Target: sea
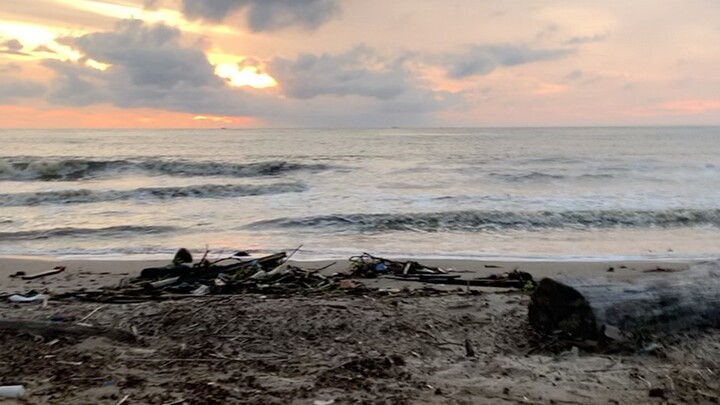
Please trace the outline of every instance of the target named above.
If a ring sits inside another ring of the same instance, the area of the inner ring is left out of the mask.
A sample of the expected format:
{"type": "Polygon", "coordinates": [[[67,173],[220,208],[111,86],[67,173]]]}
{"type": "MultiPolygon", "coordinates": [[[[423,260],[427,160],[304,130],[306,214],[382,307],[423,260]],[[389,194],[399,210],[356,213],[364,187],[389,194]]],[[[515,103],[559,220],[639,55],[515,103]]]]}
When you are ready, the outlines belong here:
{"type": "Polygon", "coordinates": [[[98,130],[0,130],[0,256],[47,256],[61,258],[143,259],[168,258],[180,247],[221,257],[241,251],[256,254],[300,248],[297,259],[343,258],[365,252],[393,257],[531,260],[686,259],[720,257],[720,127],[584,127],[580,128],[197,129],[179,130],[98,130]]]}

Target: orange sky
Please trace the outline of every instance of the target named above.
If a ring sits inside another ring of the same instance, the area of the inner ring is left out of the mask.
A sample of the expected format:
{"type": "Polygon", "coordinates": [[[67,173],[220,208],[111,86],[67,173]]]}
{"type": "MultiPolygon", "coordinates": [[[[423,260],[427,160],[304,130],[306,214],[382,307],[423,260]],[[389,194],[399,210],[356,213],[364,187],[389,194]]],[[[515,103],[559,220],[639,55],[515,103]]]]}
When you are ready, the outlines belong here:
{"type": "Polygon", "coordinates": [[[457,0],[451,2],[299,0],[224,0],[212,3],[186,0],[31,0],[0,3],[0,128],[77,127],[205,127],[362,126],[719,125],[720,116],[720,3],[703,0],[633,1],[550,1],[484,2],[457,0]]]}

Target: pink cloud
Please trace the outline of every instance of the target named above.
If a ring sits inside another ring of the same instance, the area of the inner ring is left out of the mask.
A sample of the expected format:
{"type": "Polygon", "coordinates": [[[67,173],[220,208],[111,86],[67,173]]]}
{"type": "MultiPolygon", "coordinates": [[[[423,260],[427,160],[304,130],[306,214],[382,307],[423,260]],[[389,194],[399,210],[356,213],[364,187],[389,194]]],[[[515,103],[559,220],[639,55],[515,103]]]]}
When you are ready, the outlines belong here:
{"type": "Polygon", "coordinates": [[[700,114],[708,112],[720,110],[720,99],[711,99],[707,100],[679,100],[667,102],[653,106],[643,108],[639,108],[628,111],[626,115],[638,117],[642,117],[664,115],[679,115],[700,114]]]}

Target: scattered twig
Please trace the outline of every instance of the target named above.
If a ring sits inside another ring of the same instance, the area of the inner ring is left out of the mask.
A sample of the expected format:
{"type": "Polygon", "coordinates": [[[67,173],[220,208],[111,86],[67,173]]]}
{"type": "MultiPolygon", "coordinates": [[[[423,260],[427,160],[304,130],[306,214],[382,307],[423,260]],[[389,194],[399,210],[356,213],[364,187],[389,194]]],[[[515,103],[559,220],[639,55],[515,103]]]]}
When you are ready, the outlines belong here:
{"type": "Polygon", "coordinates": [[[101,309],[107,305],[100,305],[92,311],[87,315],[78,321],[78,323],[82,323],[87,320],[93,315],[101,309]]]}

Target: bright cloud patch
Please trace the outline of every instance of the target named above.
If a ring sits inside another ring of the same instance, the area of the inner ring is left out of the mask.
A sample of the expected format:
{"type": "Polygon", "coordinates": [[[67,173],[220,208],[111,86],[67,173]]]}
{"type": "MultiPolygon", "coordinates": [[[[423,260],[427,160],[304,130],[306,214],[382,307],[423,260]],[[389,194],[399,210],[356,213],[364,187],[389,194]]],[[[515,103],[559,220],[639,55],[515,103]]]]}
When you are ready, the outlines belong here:
{"type": "Polygon", "coordinates": [[[273,87],[277,85],[276,81],[273,77],[261,72],[258,67],[250,66],[243,66],[236,64],[218,64],[215,69],[215,74],[220,77],[226,79],[231,86],[239,87],[248,86],[255,88],[264,88],[273,87]]]}

